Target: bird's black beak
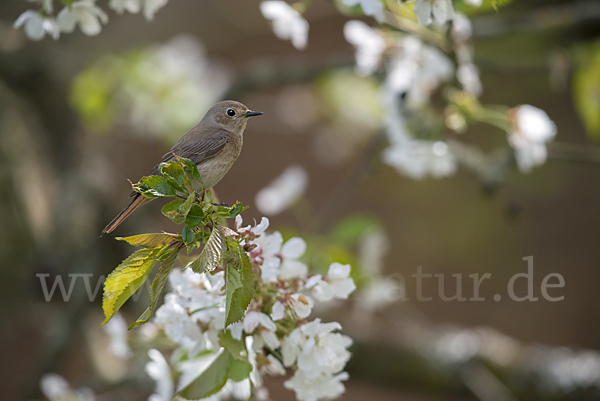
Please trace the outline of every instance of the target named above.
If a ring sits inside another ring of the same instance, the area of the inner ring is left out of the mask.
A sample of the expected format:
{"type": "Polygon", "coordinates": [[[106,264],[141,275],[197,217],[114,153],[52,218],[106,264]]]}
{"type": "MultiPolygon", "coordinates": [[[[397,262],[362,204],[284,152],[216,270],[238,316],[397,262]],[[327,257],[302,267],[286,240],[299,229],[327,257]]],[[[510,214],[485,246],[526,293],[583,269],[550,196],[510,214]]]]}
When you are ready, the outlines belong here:
{"type": "Polygon", "coordinates": [[[263,113],[264,112],[256,111],[248,111],[245,113],[245,117],[249,117],[262,115],[263,113]]]}

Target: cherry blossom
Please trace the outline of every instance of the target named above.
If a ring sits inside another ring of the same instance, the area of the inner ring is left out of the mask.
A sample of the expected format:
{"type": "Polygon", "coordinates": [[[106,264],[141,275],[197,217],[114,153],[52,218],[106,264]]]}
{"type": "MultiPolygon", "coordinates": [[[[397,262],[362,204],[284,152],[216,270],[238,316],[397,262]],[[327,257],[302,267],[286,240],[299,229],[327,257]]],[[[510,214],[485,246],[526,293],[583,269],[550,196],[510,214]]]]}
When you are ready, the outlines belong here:
{"type": "Polygon", "coordinates": [[[356,57],[356,70],[359,75],[370,75],[376,70],[380,62],[382,54],[386,47],[386,43],[383,35],[376,29],[370,27],[364,22],[356,20],[351,20],[346,23],[344,27],[344,36],[348,42],[355,46],[356,50],[355,59],[356,57]]]}
{"type": "Polygon", "coordinates": [[[311,293],[318,301],[328,301],[334,298],[341,299],[347,299],[350,293],[354,291],[356,287],[353,281],[349,276],[351,268],[350,265],[345,265],[335,262],[330,265],[327,275],[322,278],[318,275],[311,278],[307,283],[307,288],[310,288],[311,293]]]}
{"type": "Polygon", "coordinates": [[[148,401],[167,401],[171,400],[174,394],[174,384],[172,379],[170,366],[160,351],[151,348],[148,353],[150,360],[146,365],[146,372],[156,383],[156,390],[148,399],[148,401]]]}
{"type": "Polygon", "coordinates": [[[298,49],[304,49],[307,45],[309,25],[307,21],[297,11],[284,1],[274,0],[260,2],[260,8],[263,16],[273,22],[273,31],[278,38],[291,41],[294,47],[298,49]]]}
{"type": "Polygon", "coordinates": [[[436,23],[443,24],[450,20],[452,20],[454,16],[454,10],[451,0],[416,0],[414,6],[414,11],[421,25],[428,25],[435,21],[436,23]]]}
{"type": "Polygon", "coordinates": [[[305,169],[298,165],[291,165],[284,170],[281,175],[276,178],[266,187],[262,189],[256,194],[255,203],[259,211],[267,215],[276,215],[286,210],[295,204],[304,193],[308,186],[308,175],[305,169]]]}
{"type": "Polygon", "coordinates": [[[379,23],[383,22],[385,18],[384,10],[384,6],[381,0],[342,0],[342,3],[347,6],[352,7],[360,5],[365,15],[374,17],[379,23]]]}
{"type": "Polygon", "coordinates": [[[20,15],[13,25],[15,28],[19,28],[24,25],[25,33],[31,40],[38,41],[43,39],[47,35],[51,36],[56,41],[60,35],[60,27],[53,17],[43,15],[37,11],[33,10],[27,10],[20,15]]]}
{"type": "Polygon", "coordinates": [[[547,157],[547,152],[546,143],[550,141],[555,137],[557,129],[555,124],[543,110],[530,105],[522,105],[514,109],[509,113],[512,117],[513,127],[513,131],[509,134],[508,139],[510,144],[515,150],[515,156],[518,167],[521,171],[526,173],[530,172],[532,168],[545,162],[547,157]]]}
{"type": "Polygon", "coordinates": [[[72,3],[60,11],[57,16],[57,22],[62,32],[72,33],[73,32],[77,24],[83,33],[89,36],[94,36],[99,34],[102,28],[102,24],[106,24],[108,21],[108,16],[102,9],[95,5],[95,0],[80,0],[72,3]]]}

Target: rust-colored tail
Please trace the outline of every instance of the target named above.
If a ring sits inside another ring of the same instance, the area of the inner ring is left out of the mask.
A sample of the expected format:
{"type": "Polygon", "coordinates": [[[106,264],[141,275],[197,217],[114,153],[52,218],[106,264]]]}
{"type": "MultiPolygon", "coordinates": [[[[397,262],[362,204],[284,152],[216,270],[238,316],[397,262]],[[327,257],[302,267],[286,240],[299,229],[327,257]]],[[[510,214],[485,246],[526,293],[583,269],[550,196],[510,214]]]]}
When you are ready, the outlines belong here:
{"type": "Polygon", "coordinates": [[[139,207],[145,204],[151,200],[139,194],[135,194],[130,204],[113,219],[102,231],[103,234],[112,232],[116,228],[134,211],[139,207]]]}

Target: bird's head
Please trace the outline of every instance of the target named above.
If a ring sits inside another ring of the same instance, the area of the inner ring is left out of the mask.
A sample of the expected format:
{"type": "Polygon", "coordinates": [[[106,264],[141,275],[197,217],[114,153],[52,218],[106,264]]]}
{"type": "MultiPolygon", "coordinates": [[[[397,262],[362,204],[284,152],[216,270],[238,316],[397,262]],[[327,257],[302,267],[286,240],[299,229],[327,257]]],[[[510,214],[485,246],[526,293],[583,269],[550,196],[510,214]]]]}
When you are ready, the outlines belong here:
{"type": "Polygon", "coordinates": [[[213,106],[206,114],[204,120],[207,120],[225,130],[241,135],[246,126],[248,118],[254,116],[262,115],[262,112],[252,111],[243,104],[236,101],[226,100],[228,101],[222,101],[213,106]]]}

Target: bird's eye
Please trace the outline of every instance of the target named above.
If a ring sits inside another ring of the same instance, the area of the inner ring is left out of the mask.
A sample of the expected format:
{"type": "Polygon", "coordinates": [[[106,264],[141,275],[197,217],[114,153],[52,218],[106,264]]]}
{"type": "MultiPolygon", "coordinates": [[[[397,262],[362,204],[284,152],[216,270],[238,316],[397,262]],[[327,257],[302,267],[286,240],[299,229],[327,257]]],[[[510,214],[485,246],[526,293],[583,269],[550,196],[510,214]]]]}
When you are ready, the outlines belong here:
{"type": "Polygon", "coordinates": [[[235,110],[231,109],[228,109],[226,112],[228,115],[232,117],[236,115],[236,114],[235,110]]]}

